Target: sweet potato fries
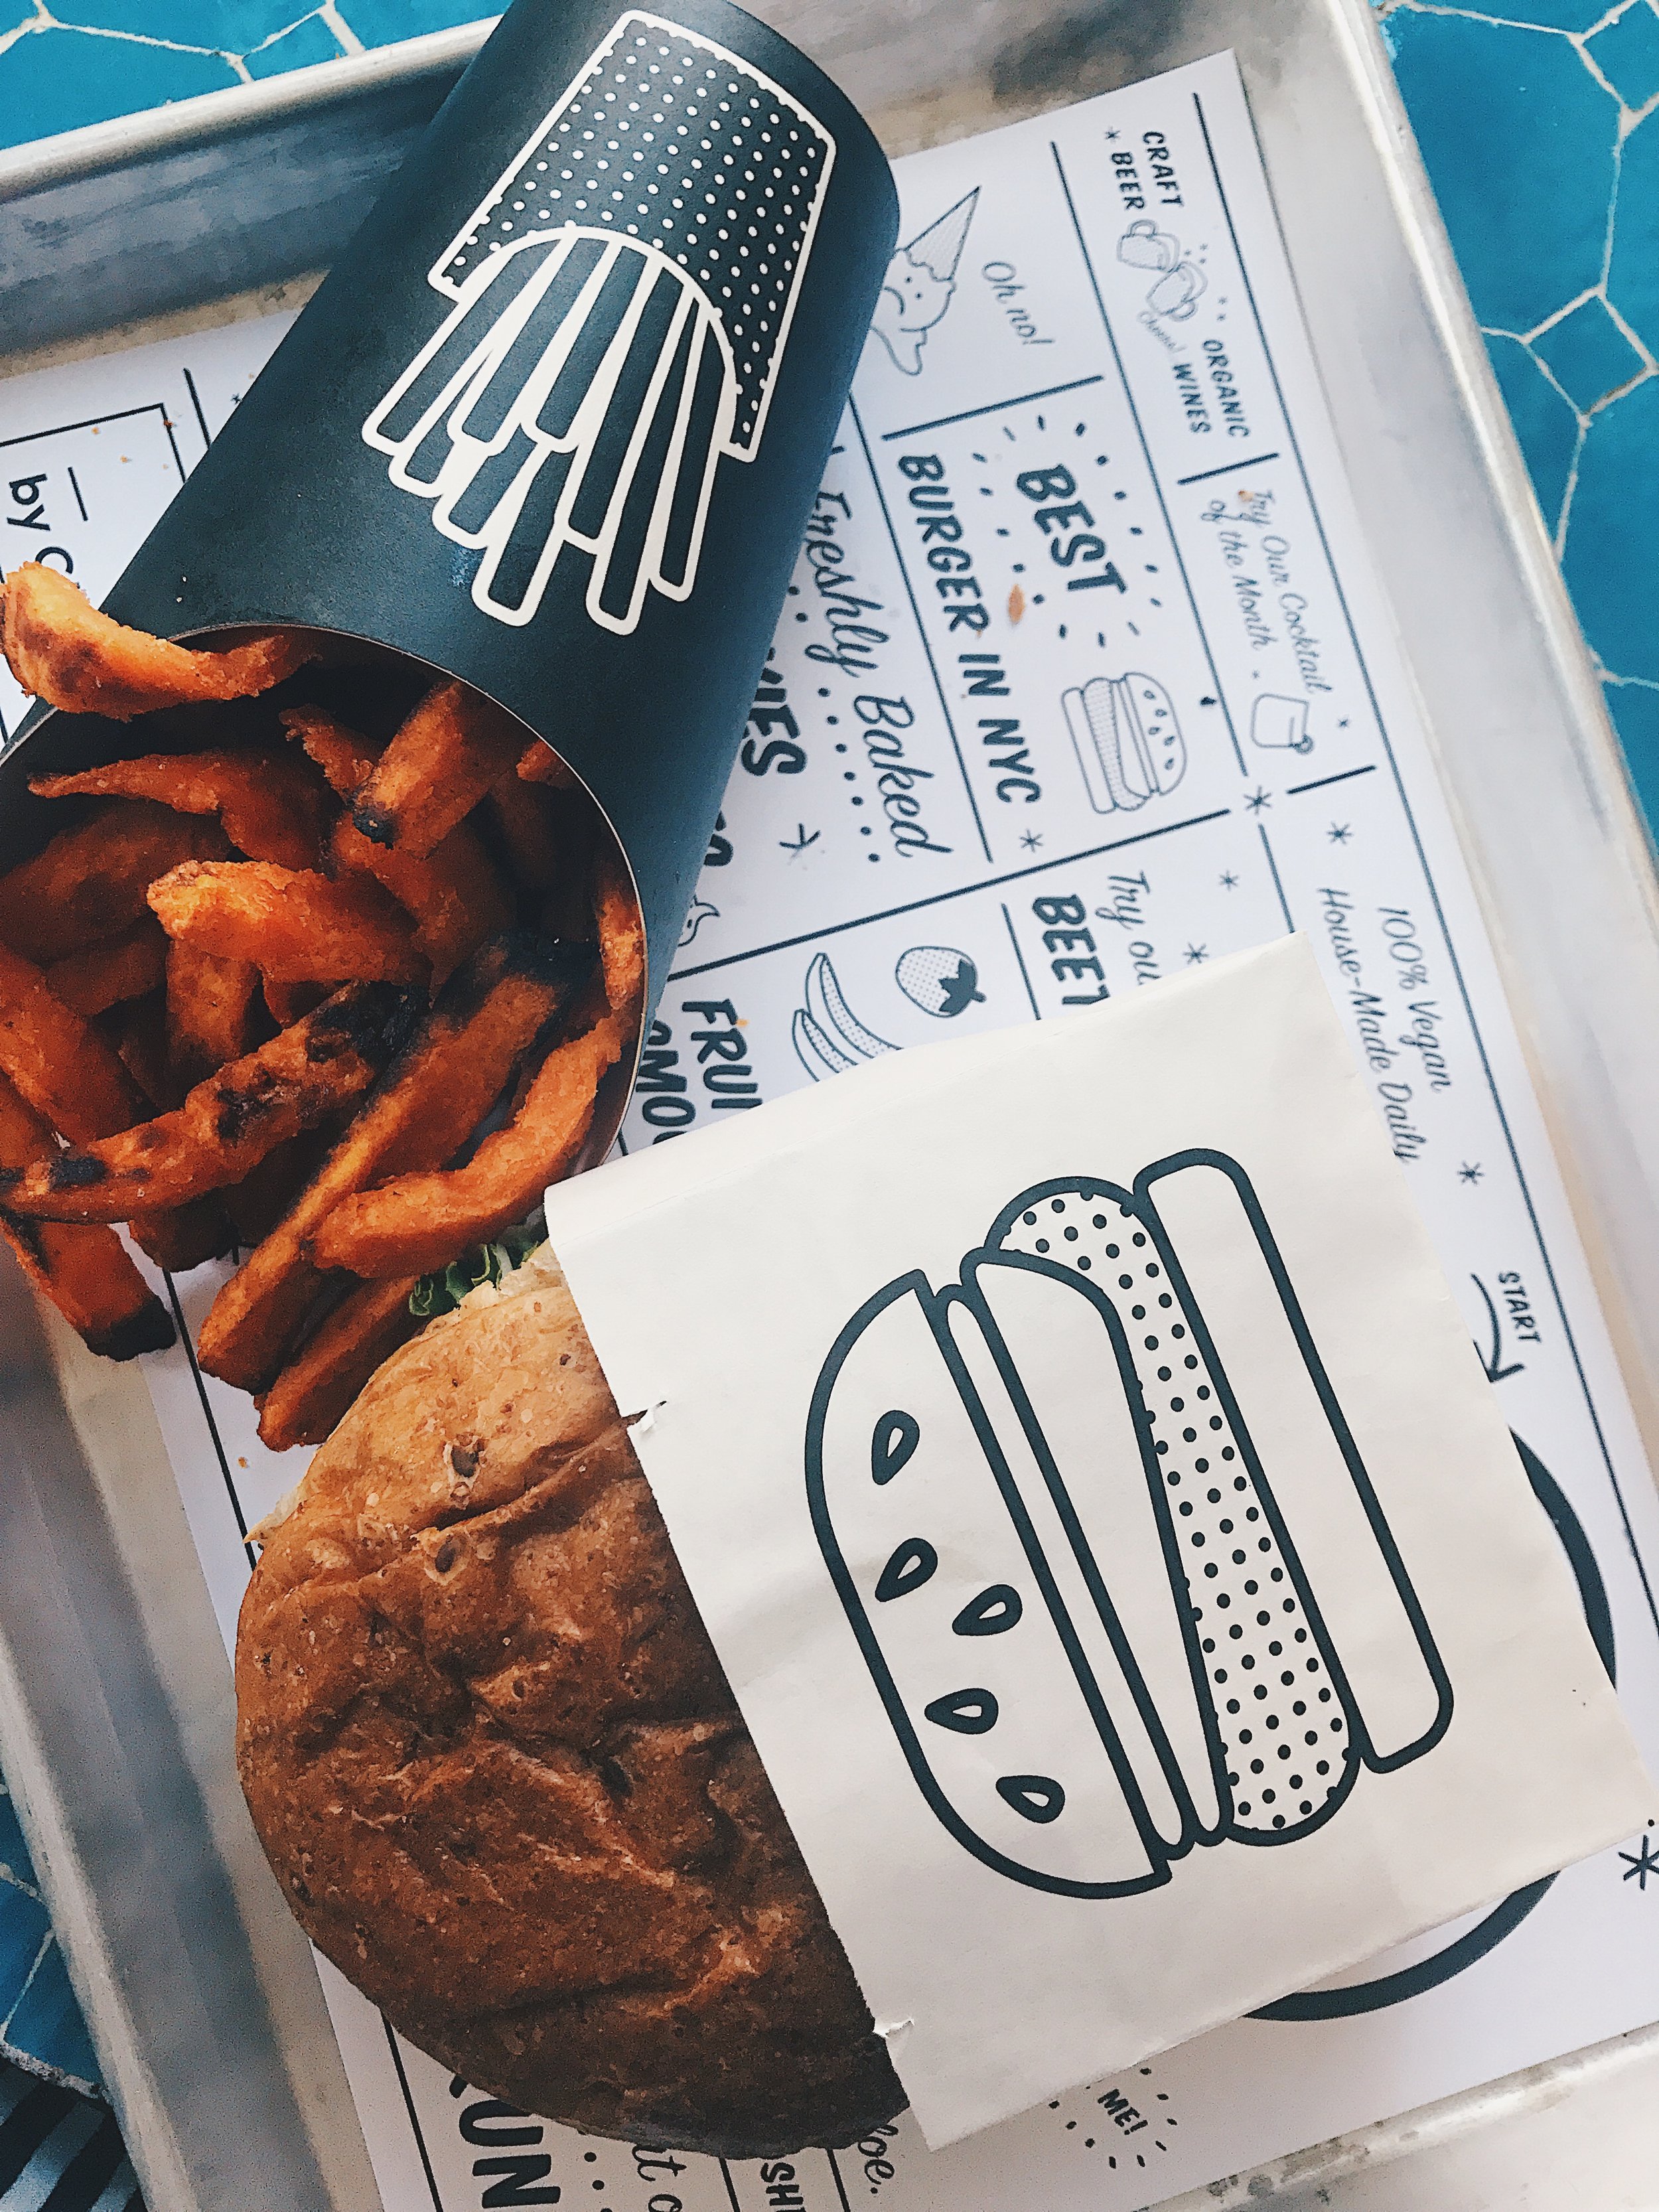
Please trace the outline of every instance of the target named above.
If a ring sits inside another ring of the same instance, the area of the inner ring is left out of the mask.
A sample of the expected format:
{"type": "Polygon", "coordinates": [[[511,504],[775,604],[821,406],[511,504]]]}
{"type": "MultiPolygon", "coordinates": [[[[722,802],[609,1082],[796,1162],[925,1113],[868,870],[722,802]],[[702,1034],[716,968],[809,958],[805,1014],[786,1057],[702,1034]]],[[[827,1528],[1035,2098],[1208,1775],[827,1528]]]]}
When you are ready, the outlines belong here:
{"type": "Polygon", "coordinates": [[[6,576],[1,644],[13,675],[25,690],[66,710],[125,720],[150,710],[191,702],[222,702],[263,693],[314,657],[314,647],[296,634],[265,634],[216,652],[195,650],[127,629],[93,608],[80,588],[58,569],[32,561],[6,576]]]}
{"type": "Polygon", "coordinates": [[[325,1437],[375,1364],[422,1324],[410,1305],[416,1281],[520,1221],[588,1142],[606,1075],[629,1067],[643,1004],[644,944],[632,887],[604,818],[553,754],[495,704],[453,681],[412,692],[409,665],[393,653],[319,656],[318,640],[282,631],[198,648],[148,637],[98,613],[63,575],[29,563],[5,578],[0,642],[20,684],[84,724],[84,743],[54,744],[73,770],[33,776],[39,847],[0,878],[0,1231],[31,1277],[95,1349],[121,1358],[172,1341],[172,1323],[114,1231],[124,1222],[141,1250],[173,1270],[243,1246],[199,1332],[200,1366],[258,1396],[262,1434],[275,1449],[325,1437]],[[109,726],[149,715],[131,735],[109,726]]]}

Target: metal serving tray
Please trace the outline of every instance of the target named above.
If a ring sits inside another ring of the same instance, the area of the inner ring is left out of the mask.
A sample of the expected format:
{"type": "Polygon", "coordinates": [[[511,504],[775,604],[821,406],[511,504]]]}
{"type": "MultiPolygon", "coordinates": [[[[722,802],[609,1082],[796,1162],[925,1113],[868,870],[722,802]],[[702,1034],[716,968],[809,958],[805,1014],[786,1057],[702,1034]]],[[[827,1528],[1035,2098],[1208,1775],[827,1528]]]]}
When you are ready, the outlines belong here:
{"type": "MultiPolygon", "coordinates": [[[[1420,695],[1650,1458],[1659,1446],[1659,883],[1608,721],[1364,0],[758,0],[757,10],[829,68],[899,153],[1060,105],[1230,46],[1237,53],[1346,465],[1420,695]]],[[[0,1745],[117,2106],[155,2212],[364,2212],[378,2200],[307,1953],[264,1869],[233,1776],[231,1690],[218,1634],[142,1377],[90,1359],[4,1264],[0,1291],[0,1745]]],[[[484,33],[477,25],[0,156],[0,349],[15,354],[278,283],[325,262],[484,33]]],[[[1200,2194],[1227,2203],[1301,2189],[1537,2100],[1540,2084],[1500,2085],[1200,2194]]],[[[1538,2073],[1565,2083],[1649,2066],[1659,2041],[1641,2036],[1538,2073]]]]}
{"type": "Polygon", "coordinates": [[[325,268],[366,215],[382,182],[439,107],[491,26],[483,21],[75,131],[0,154],[0,353],[41,348],[325,268]]]}

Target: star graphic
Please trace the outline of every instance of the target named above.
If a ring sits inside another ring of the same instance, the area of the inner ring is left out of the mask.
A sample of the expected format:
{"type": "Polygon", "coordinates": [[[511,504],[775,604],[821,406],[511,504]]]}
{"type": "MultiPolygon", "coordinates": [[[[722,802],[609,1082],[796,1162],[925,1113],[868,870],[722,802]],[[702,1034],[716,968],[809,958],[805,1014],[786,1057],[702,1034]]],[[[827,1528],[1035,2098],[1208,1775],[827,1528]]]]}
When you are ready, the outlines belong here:
{"type": "Polygon", "coordinates": [[[1218,880],[1221,887],[1231,890],[1237,886],[1240,878],[1234,873],[1229,871],[1223,872],[1218,880]]]}
{"type": "Polygon", "coordinates": [[[1336,725],[1339,729],[1345,729],[1350,726],[1350,717],[1341,717],[1336,725]]]}
{"type": "Polygon", "coordinates": [[[1638,1851],[1635,1854],[1621,1851],[1619,1856],[1626,1863],[1627,1870],[1621,1878],[1625,1882],[1635,1878],[1640,1889],[1644,1894],[1647,1877],[1651,1874],[1659,1881],[1659,1855],[1653,1850],[1653,1838],[1644,1835],[1638,1839],[1638,1851]]]}
{"type": "Polygon", "coordinates": [[[1352,834],[1352,825],[1333,823],[1327,833],[1328,841],[1334,844],[1346,843],[1352,834]]]}
{"type": "Polygon", "coordinates": [[[1019,842],[1024,849],[1034,851],[1039,848],[1043,842],[1042,834],[1029,830],[1020,835],[1019,842]]]}
{"type": "Polygon", "coordinates": [[[805,853],[822,836],[820,831],[806,832],[804,823],[798,823],[796,838],[780,842],[780,848],[788,853],[792,860],[805,853]]]}
{"type": "Polygon", "coordinates": [[[1470,1164],[1464,1162],[1458,1170],[1459,1179],[1472,1186],[1481,1179],[1484,1170],[1480,1164],[1470,1164]]]}
{"type": "Polygon", "coordinates": [[[1247,809],[1258,815],[1270,806],[1272,795],[1259,785],[1255,791],[1244,795],[1247,809]]]}
{"type": "Polygon", "coordinates": [[[1189,944],[1185,950],[1184,957],[1188,964],[1201,964],[1207,957],[1207,946],[1189,944]]]}
{"type": "Polygon", "coordinates": [[[1108,142],[1115,142],[1120,137],[1121,134],[1119,131],[1113,129],[1106,131],[1103,136],[1108,142]]]}

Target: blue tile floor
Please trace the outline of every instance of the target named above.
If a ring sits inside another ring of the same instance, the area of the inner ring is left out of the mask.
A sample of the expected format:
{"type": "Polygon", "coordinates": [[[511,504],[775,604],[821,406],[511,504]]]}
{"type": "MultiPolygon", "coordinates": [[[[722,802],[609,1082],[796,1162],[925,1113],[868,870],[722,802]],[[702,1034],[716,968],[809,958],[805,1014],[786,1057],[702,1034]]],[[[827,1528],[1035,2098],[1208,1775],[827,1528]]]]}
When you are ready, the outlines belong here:
{"type": "Polygon", "coordinates": [[[1549,529],[1650,823],[1659,824],[1659,553],[1650,522],[1659,492],[1659,14],[1652,0],[1499,0],[1476,10],[1411,0],[1381,0],[1380,25],[1549,529]]]}
{"type": "Polygon", "coordinates": [[[71,1989],[9,1795],[0,1783],[0,2209],[18,2212],[144,2212],[143,2200],[114,2118],[105,2105],[85,2094],[96,2084],[96,2061],[71,1989]]]}
{"type": "Polygon", "coordinates": [[[470,0],[329,0],[308,8],[303,0],[0,0],[0,148],[349,54],[498,11],[470,0]]]}
{"type": "MultiPolygon", "coordinates": [[[[1538,495],[1650,822],[1659,815],[1659,0],[1498,0],[1477,9],[1425,0],[1377,0],[1377,15],[1538,495]]],[[[476,18],[471,0],[0,0],[0,146],[11,145],[476,18]]],[[[94,2066],[8,1801],[0,1793],[0,2042],[71,2077],[90,2081],[94,2066]]],[[[0,2195],[13,2180],[7,2131],[20,2143],[44,2115],[21,2124],[17,2076],[0,2060],[0,2195]]],[[[112,2168],[110,2202],[126,2186],[112,2168]]]]}
{"type": "Polygon", "coordinates": [[[73,2087],[89,2090],[97,2083],[97,2063],[70,1986],[9,1791],[0,1781],[0,2080],[7,2060],[46,2073],[73,2087]]]}

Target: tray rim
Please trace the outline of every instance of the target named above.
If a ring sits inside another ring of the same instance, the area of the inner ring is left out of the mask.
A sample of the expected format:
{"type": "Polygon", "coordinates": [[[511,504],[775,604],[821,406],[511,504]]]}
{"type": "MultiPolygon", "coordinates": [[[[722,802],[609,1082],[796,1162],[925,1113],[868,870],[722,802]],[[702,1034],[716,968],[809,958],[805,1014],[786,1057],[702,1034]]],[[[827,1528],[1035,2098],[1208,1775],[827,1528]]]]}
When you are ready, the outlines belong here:
{"type": "MultiPolygon", "coordinates": [[[[1304,16],[1324,27],[1339,49],[1370,133],[1405,252],[1420,284],[1426,321],[1448,369],[1456,406],[1472,427],[1520,588],[1538,620],[1559,690],[1559,733],[1577,745],[1575,764],[1620,872],[1624,917],[1638,932],[1649,978],[1659,978],[1659,884],[1654,836],[1643,814],[1588,647],[1577,623],[1368,0],[1301,0],[1304,16]]],[[[0,154],[0,203],[69,179],[108,173],[339,106],[374,91],[453,72],[482,45],[492,18],[69,133],[0,154]]],[[[1659,1337],[1626,1312],[1637,1294],[1602,1207],[1579,1170],[1574,1113],[1545,1060],[1529,1009],[1529,976],[1510,946],[1488,842],[1468,804],[1479,773],[1443,744],[1427,715],[1432,753],[1475,885],[1552,1143],[1651,1461],[1659,1444],[1659,1337]]],[[[1345,2136],[1191,2192],[1190,2203],[1245,2203],[1284,2188],[1308,2189],[1364,2165],[1383,2163],[1559,2097],[1564,2085],[1625,2069],[1635,2048],[1659,2052],[1659,2027],[1640,2030],[1345,2136]]],[[[899,96],[890,112],[905,148],[948,140],[1060,104],[1059,100],[975,97],[972,76],[952,82],[967,103],[945,106],[916,132],[915,104],[899,96]]],[[[1169,33],[1186,60],[1217,49],[1215,40],[1188,40],[1183,23],[1169,33]]],[[[207,302],[161,319],[206,327],[225,302],[207,302]]],[[[1209,25],[1223,0],[1200,0],[1170,12],[1209,25]]],[[[77,354],[100,349],[94,342],[69,340],[77,354]]],[[[1642,1074],[1659,1073],[1659,1056],[1649,1054],[1642,1074]]],[[[3,1687],[5,1632],[0,1624],[0,1687],[3,1687]]],[[[24,1814],[32,1829],[40,1815],[32,1796],[24,1814]]],[[[1166,53],[1152,73],[1180,64],[1166,53]]]]}
{"type": "Polygon", "coordinates": [[[458,73],[480,48],[500,17],[491,16],[177,101],[42,137],[0,151],[0,206],[68,181],[122,170],[155,158],[193,150],[314,112],[349,105],[376,93],[458,73]]]}

